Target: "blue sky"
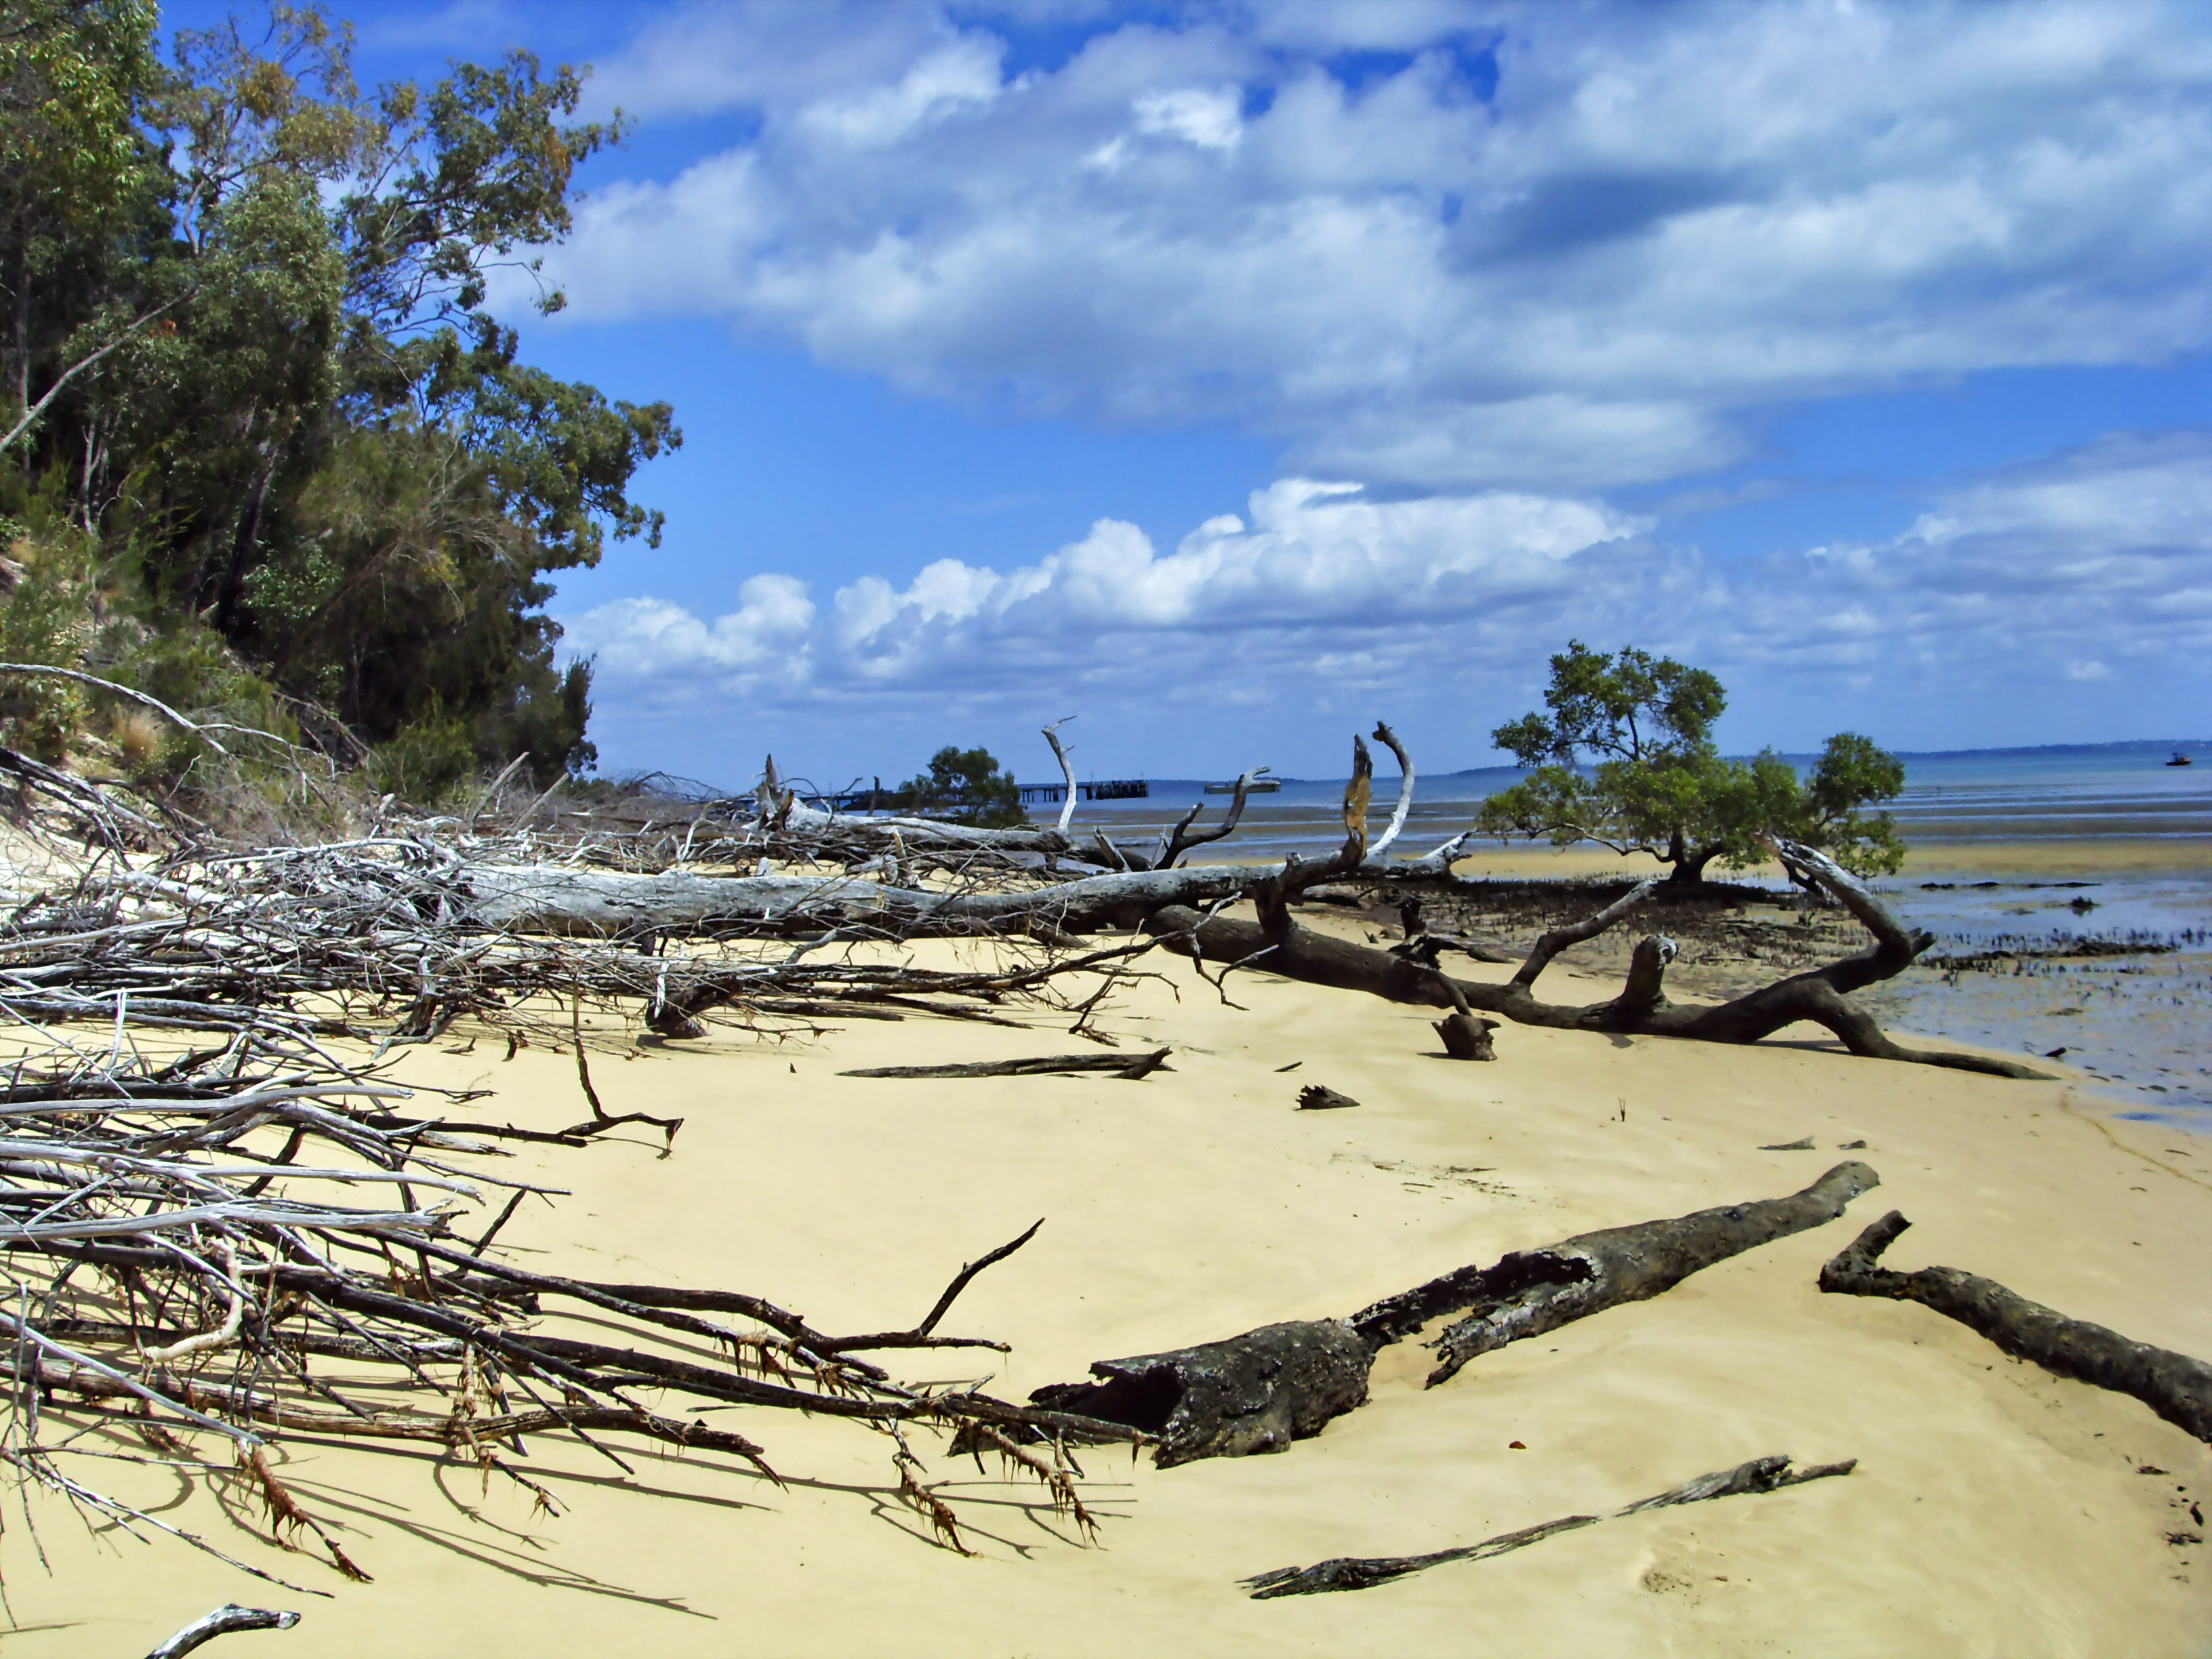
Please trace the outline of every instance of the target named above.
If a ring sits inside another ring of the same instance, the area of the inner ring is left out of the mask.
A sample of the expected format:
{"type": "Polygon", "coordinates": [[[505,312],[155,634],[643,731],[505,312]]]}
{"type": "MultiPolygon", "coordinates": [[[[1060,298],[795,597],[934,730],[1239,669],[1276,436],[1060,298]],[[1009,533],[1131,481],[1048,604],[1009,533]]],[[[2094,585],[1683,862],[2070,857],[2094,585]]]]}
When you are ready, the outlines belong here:
{"type": "Polygon", "coordinates": [[[593,106],[626,110],[632,142],[589,166],[574,237],[546,260],[570,307],[526,332],[533,359],[620,397],[673,400],[687,444],[638,480],[669,532],[562,580],[554,607],[574,649],[595,654],[602,764],[742,781],[767,750],[816,776],[911,773],[940,742],[987,743],[1027,775],[1048,766],[1036,726],[1074,713],[1078,767],[1097,775],[1340,772],[1350,732],[1389,718],[1430,770],[1491,763],[1488,730],[1533,704],[1554,649],[1636,643],[1715,668],[1732,692],[1723,743],[1803,750],[1845,726],[1910,750],[2201,735],[2212,717],[2212,37],[2191,4],[1488,4],[1469,0],[1119,6],[1088,3],[368,4],[352,5],[365,80],[520,46],[594,67],[593,106]]]}

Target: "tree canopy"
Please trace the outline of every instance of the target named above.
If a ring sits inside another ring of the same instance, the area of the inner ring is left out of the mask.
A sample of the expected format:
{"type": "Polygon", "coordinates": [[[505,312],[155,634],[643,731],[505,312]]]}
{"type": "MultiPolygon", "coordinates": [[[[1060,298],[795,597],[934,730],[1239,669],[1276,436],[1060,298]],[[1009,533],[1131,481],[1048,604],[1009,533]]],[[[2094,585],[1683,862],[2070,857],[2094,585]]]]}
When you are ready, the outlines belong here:
{"type": "Polygon", "coordinates": [[[1011,771],[1002,770],[994,757],[982,747],[964,750],[948,744],[933,755],[927,771],[900,786],[896,797],[900,805],[947,816],[954,822],[988,827],[1009,827],[1026,823],[1018,787],[1011,771]]]}
{"type": "MultiPolygon", "coordinates": [[[[319,6],[273,3],[260,19],[179,33],[165,64],[146,0],[6,0],[0,30],[0,283],[3,288],[0,530],[15,561],[80,592],[86,624],[52,641],[113,678],[143,678],[145,659],[204,632],[230,671],[332,716],[363,744],[401,746],[424,780],[526,753],[541,778],[588,763],[589,664],[560,664],[548,574],[598,561],[609,538],[659,541],[662,520],[629,495],[638,468],[682,441],[669,404],[622,403],[521,362],[517,331],[491,308],[495,271],[535,278],[542,249],[569,231],[574,169],[621,135],[618,123],[575,122],[585,72],[515,51],[491,67],[461,63],[434,86],[355,84],[349,30],[319,6]]],[[[558,311],[562,295],[538,284],[536,309],[558,311]]]]}
{"type": "Polygon", "coordinates": [[[1903,847],[1890,814],[1861,810],[1896,797],[1904,787],[1903,763],[1863,736],[1845,732],[1830,738],[1808,776],[1769,748],[1747,760],[1721,757],[1711,733],[1726,707],[1726,692],[1715,675],[1631,647],[1603,654],[1577,641],[1553,658],[1544,708],[1495,728],[1492,740],[1529,769],[1528,777],[1484,801],[1477,829],[1504,836],[1548,837],[1559,845],[1588,839],[1625,854],[1646,853],[1669,866],[1674,880],[1696,883],[1714,860],[1740,869],[1766,859],[1765,839],[1777,835],[1827,852],[1856,874],[1890,873],[1902,866],[1903,847]]]}

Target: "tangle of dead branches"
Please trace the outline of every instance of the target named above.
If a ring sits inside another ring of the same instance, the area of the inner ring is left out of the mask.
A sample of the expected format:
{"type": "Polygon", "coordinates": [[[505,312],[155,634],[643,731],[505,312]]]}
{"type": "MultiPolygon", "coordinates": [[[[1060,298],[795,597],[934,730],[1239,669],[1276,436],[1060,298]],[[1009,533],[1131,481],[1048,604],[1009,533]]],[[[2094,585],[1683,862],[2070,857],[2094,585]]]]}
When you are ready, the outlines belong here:
{"type": "MultiPolygon", "coordinates": [[[[761,1029],[842,1015],[983,1017],[1027,1000],[1066,1008],[1060,979],[1124,966],[1149,940],[1077,953],[1023,939],[975,969],[915,967],[860,929],[809,938],[556,936],[484,928],[459,882],[488,841],[458,821],[411,823],[331,844],[234,851],[197,842],[96,784],[16,771],[40,804],[9,862],[0,929],[0,1011],[12,1036],[0,1055],[0,1334],[12,1358],[0,1458],[18,1477],[128,1530],[167,1534],[275,1583],[273,1575],[91,1486],[70,1463],[82,1455],[173,1464],[237,1490],[231,1510],[292,1547],[313,1543],[345,1577],[368,1575],[283,1478],[275,1449],[293,1440],[420,1442],[556,1506],[524,1452],[530,1441],[569,1439],[628,1469],[623,1443],[646,1441],[778,1480],[763,1443],[698,1413],[795,1409],[890,1438],[894,1481],[948,1546],[964,1549],[951,1509],[918,1481],[910,1430],[995,1451],[1085,1539],[1095,1528],[1073,1485],[1071,1446],[1143,1439],[1122,1426],[896,1377],[873,1356],[896,1350],[1006,1350],[1003,1341],[938,1330],[961,1288],[1031,1236],[978,1258],[913,1328],[842,1335],[750,1291],[587,1280],[515,1267],[497,1243],[525,1200],[560,1190],[498,1172],[506,1146],[526,1140],[575,1146],[641,1120],[673,1140],[678,1124],[601,1107],[582,1051],[632,1021],[701,1030],[709,1014],[761,1029]],[[392,1070],[410,1044],[462,1033],[574,1048],[590,1117],[565,1128],[526,1127],[489,1117],[470,1092],[404,1086],[392,1070]]],[[[559,848],[514,825],[498,836],[508,855],[544,860],[559,848]]]]}

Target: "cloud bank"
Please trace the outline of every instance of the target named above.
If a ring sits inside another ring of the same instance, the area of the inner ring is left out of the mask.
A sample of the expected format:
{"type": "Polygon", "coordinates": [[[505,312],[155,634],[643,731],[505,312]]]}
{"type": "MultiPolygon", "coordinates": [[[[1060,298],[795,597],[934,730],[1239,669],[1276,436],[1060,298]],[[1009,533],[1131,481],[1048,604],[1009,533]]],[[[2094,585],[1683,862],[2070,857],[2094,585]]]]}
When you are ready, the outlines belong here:
{"type": "Polygon", "coordinates": [[[1723,731],[1739,744],[1808,744],[1838,726],[1838,702],[1896,747],[2081,739],[2100,720],[2138,727],[2146,702],[2164,702],[2176,730],[2198,724],[2212,648],[2212,428],[2147,436],[2124,435],[1963,482],[1899,537],[1726,564],[1651,538],[1650,525],[1590,501],[1505,491],[1379,502],[1351,486],[1288,479],[1252,494],[1245,514],[1212,518],[1164,554],[1133,525],[1103,519],[1081,540],[1007,573],[944,559],[902,578],[871,574],[819,596],[797,575],[759,574],[743,584],[738,610],[709,620],[660,599],[631,598],[563,618],[570,647],[596,654],[601,686],[629,720],[737,708],[751,728],[891,769],[909,761],[906,732],[941,733],[951,718],[1012,731],[1075,708],[1110,721],[1130,764],[1216,772],[1243,757],[1236,744],[1273,744],[1277,764],[1326,769],[1350,721],[1386,714],[1442,764],[1466,764],[1486,750],[1489,727],[1534,701],[1546,655],[1577,635],[1606,649],[1630,641],[1716,668],[1728,684],[1762,688],[1723,731]],[[2008,686],[2003,709],[1978,706],[1978,686],[2008,686]]]}
{"type": "Polygon", "coordinates": [[[1499,489],[1570,495],[1724,465],[1745,453],[1759,410],[1781,402],[2010,366],[2160,362],[2212,341],[2212,35],[2191,5],[2067,0],[1964,6],[1812,1],[1609,7],[1471,3],[1192,5],[1093,19],[1086,9],[823,4],[702,6],[662,20],[599,72],[595,94],[648,120],[734,112],[750,136],[666,179],[617,182],[583,204],[574,240],[549,261],[582,319],[705,314],[917,391],[1115,422],[1231,421],[1281,439],[1292,471],[1463,498],[1499,489]],[[1056,61],[1023,47],[1042,21],[1079,40],[1056,61]]]}

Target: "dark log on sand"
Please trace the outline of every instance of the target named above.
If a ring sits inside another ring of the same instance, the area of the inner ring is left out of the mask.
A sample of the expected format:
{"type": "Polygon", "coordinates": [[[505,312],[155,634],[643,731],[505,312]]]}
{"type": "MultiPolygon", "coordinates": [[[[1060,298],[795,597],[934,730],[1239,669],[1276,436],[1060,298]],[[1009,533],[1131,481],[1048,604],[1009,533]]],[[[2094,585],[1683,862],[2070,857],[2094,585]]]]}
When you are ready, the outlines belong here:
{"type": "Polygon", "coordinates": [[[1027,1058],[993,1061],[863,1068],[839,1073],[845,1077],[920,1079],[953,1079],[1106,1072],[1130,1080],[1139,1080],[1159,1070],[1173,1070],[1164,1063],[1173,1050],[1164,1048],[1140,1054],[1094,1054],[1027,1058]]]}
{"type": "Polygon", "coordinates": [[[1328,1421],[1364,1403],[1375,1351],[1344,1321],[1321,1320],[1274,1323],[1225,1340],[1178,1350],[1091,1364],[1096,1382],[1046,1386],[1031,1393],[1033,1404],[1132,1426],[1151,1424],[1161,1438],[1153,1459],[1160,1468],[1211,1456],[1237,1456],[1285,1449],[1292,1440],[1316,1435],[1328,1421]]]}
{"type": "Polygon", "coordinates": [[[1568,1006],[1539,1000],[1533,989],[1536,978],[1565,945],[1595,936],[1626,916],[1652,890],[1648,883],[1587,921],[1545,933],[1509,983],[1499,985],[1455,979],[1425,963],[1306,929],[1261,886],[1255,893],[1261,913],[1257,922],[1202,915],[1185,906],[1164,907],[1146,924],[1175,949],[1218,961],[1249,962],[1261,971],[1424,1006],[1477,1009],[1528,1025],[1743,1044],[1756,1042],[1800,1020],[1823,1026],[1856,1055],[1934,1065],[2008,1078],[2044,1079],[2048,1074],[2021,1063],[1996,1057],[1906,1048],[1890,1038],[1869,1012],[1847,1000],[1849,993],[1895,976],[1931,942],[1931,935],[1908,928],[1877,896],[1818,852],[1790,844],[1793,857],[1814,873],[1875,936],[1869,948],[1835,963],[1786,977],[1723,1005],[1674,1005],[1664,994],[1663,975],[1675,951],[1672,941],[1657,935],[1640,942],[1621,994],[1601,1003],[1568,1006]]]}
{"type": "Polygon", "coordinates": [[[1482,1559],[1517,1550],[1559,1534],[1643,1512],[1741,1494],[1771,1492],[1783,1487],[1850,1474],[1857,1460],[1814,1466],[1801,1472],[1790,1472],[1790,1456],[1767,1456],[1698,1478],[1678,1487],[1603,1514],[1575,1515],[1490,1538],[1480,1542],[1415,1556],[1395,1558],[1337,1558],[1307,1567],[1279,1569],[1239,1581],[1258,1599],[1366,1589],[1450,1562],[1482,1559]]]}
{"type": "Polygon", "coordinates": [[[1488,1269],[1463,1268],[1361,1310],[1350,1322],[1375,1349],[1402,1339],[1444,1313],[1469,1310],[1431,1345],[1441,1358],[1426,1381],[1430,1388],[1447,1380],[1474,1357],[1613,1306],[1656,1297],[1687,1276],[1733,1255],[1837,1218],[1854,1198],[1880,1184],[1878,1174],[1863,1162],[1838,1164],[1808,1188],[1787,1197],[1712,1208],[1675,1218],[1584,1234],[1537,1250],[1510,1253],[1488,1269]]]}
{"type": "Polygon", "coordinates": [[[2005,1351],[2057,1375],[2130,1395],[2198,1439],[2212,1443],[2212,1365],[2183,1354],[2131,1340],[2106,1328],[2068,1316],[2020,1296],[1996,1281],[1946,1266],[1900,1273],[1877,1266],[1880,1256],[1911,1224],[1893,1210],[1875,1222],[1822,1268],[1819,1282],[1823,1291],[1913,1301],[1966,1325],[2005,1351]]]}
{"type": "Polygon", "coordinates": [[[1799,1194],[1582,1235],[1542,1249],[1510,1253],[1489,1267],[1468,1266],[1376,1303],[1347,1318],[1277,1323],[1224,1341],[1091,1364],[1096,1382],[1046,1386],[1030,1395],[1036,1405],[1137,1428],[1159,1437],[1154,1462],[1163,1468],[1205,1457],[1280,1450],[1364,1402],[1375,1354],[1445,1315],[1464,1313],[1432,1345],[1441,1355],[1426,1383],[1437,1387],[1479,1354],[1623,1304],[1653,1297],[1692,1273],[1745,1250],[1833,1220],[1854,1197],[1880,1183],[1872,1168],[1853,1161],[1838,1166],[1799,1194]]]}
{"type": "Polygon", "coordinates": [[[1465,1011],[1457,1011],[1433,1024],[1450,1058],[1470,1060],[1490,1060],[1495,1058],[1492,1034],[1497,1028],[1496,1022],[1475,1017],[1465,1011]]]}

